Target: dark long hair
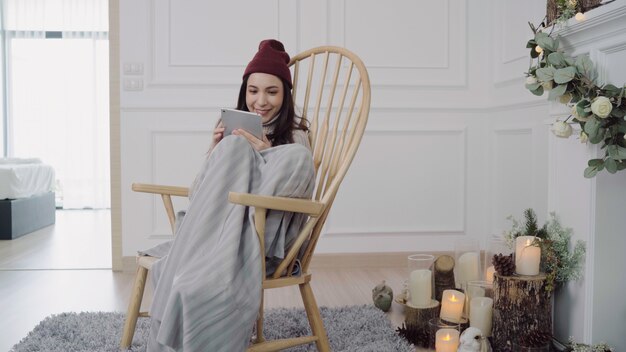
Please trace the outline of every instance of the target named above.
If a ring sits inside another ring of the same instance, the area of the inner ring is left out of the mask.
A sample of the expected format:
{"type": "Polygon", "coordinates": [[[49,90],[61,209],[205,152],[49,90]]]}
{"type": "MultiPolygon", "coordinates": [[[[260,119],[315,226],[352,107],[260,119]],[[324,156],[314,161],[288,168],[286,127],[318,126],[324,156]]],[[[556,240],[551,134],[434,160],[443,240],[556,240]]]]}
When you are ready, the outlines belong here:
{"type": "MultiPolygon", "coordinates": [[[[282,106],[281,107],[278,118],[273,123],[275,126],[271,134],[267,135],[268,140],[275,146],[293,143],[293,131],[297,129],[305,131],[308,131],[308,122],[303,118],[297,116],[295,112],[295,107],[291,90],[286,82],[281,78],[284,93],[282,106]]],[[[243,79],[240,89],[237,105],[237,110],[249,111],[246,102],[247,83],[250,74],[243,79]]]]}

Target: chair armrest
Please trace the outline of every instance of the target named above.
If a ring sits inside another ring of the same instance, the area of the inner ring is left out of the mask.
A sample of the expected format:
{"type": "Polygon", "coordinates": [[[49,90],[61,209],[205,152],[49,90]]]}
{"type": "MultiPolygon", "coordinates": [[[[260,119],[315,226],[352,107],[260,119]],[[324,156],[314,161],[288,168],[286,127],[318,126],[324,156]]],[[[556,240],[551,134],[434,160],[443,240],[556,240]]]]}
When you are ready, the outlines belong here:
{"type": "Polygon", "coordinates": [[[190,188],[184,187],[170,186],[150,184],[134,183],[132,185],[132,190],[138,192],[158,194],[165,195],[179,196],[184,197],[188,197],[189,189],[190,188]]]}
{"type": "Polygon", "coordinates": [[[229,200],[231,203],[261,208],[285,211],[292,212],[303,213],[313,217],[319,217],[322,213],[324,208],[324,204],[319,202],[305,199],[291,198],[285,197],[265,196],[245,193],[229,192],[229,200]]]}

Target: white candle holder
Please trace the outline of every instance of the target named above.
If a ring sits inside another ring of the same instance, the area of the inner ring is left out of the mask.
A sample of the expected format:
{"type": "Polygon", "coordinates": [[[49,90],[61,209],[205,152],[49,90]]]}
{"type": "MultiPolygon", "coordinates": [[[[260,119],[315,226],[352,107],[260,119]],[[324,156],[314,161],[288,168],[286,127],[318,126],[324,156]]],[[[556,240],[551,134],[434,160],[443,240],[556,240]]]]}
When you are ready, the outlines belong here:
{"type": "Polygon", "coordinates": [[[514,252],[513,250],[507,246],[505,241],[502,236],[496,235],[492,235],[487,242],[487,247],[485,250],[485,259],[483,265],[483,269],[484,277],[480,279],[493,282],[493,276],[495,272],[495,268],[492,262],[493,256],[497,254],[508,255],[514,252]]]}
{"type": "Polygon", "coordinates": [[[480,248],[478,239],[472,238],[463,238],[455,240],[455,265],[454,270],[456,287],[464,291],[467,281],[480,280],[482,276],[480,268],[481,268],[480,261],[480,248]]]}
{"type": "Polygon", "coordinates": [[[435,259],[433,255],[425,254],[416,254],[408,256],[408,269],[409,279],[408,283],[409,289],[409,297],[407,300],[407,305],[417,308],[424,308],[429,307],[432,305],[434,281],[433,268],[433,264],[435,259]]]}
{"type": "Polygon", "coordinates": [[[448,322],[441,319],[437,317],[434,318],[431,318],[428,322],[429,332],[428,337],[429,335],[429,343],[428,347],[431,349],[435,349],[435,339],[437,331],[444,329],[453,329],[461,333],[461,324],[457,323],[448,322]]]}

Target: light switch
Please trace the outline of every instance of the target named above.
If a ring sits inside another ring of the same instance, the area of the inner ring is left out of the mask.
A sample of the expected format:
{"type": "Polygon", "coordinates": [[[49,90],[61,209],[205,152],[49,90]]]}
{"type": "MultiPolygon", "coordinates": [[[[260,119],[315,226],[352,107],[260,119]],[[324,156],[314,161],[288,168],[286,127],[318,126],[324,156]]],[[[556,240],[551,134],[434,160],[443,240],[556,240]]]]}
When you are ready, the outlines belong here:
{"type": "Polygon", "coordinates": [[[124,78],[123,81],[123,87],[125,91],[139,91],[143,90],[143,79],[141,78],[124,78]]]}
{"type": "Polygon", "coordinates": [[[132,62],[125,62],[127,63],[123,63],[123,74],[126,75],[143,75],[143,65],[142,63],[132,62]]]}

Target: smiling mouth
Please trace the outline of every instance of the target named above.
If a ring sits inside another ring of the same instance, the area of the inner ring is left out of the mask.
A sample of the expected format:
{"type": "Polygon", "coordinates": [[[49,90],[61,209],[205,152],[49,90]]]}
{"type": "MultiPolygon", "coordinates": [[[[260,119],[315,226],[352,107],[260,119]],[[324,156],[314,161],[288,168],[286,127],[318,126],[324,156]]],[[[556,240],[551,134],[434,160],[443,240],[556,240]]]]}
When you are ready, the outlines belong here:
{"type": "Polygon", "coordinates": [[[259,114],[260,115],[265,115],[270,111],[268,110],[261,110],[255,109],[255,113],[259,114]]]}

